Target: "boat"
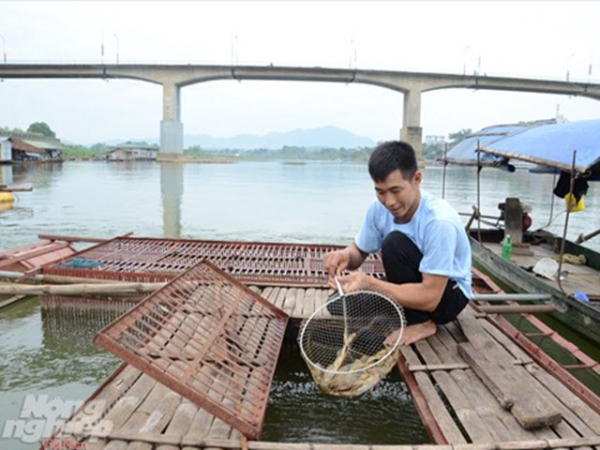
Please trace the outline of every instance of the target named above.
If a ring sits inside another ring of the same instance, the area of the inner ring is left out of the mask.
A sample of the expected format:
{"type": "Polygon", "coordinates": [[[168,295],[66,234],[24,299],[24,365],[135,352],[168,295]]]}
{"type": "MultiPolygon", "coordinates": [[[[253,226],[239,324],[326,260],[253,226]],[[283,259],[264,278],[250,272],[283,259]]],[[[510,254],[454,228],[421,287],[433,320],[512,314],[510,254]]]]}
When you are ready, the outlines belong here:
{"type": "MultiPolygon", "coordinates": [[[[476,228],[471,226],[475,220],[482,220],[481,211],[474,211],[468,224],[474,264],[490,274],[494,279],[515,292],[548,294],[543,301],[551,303],[556,307],[551,314],[558,320],[600,345],[600,253],[581,245],[581,242],[600,234],[600,230],[579,237],[579,243],[570,241],[563,237],[557,236],[545,230],[524,231],[523,219],[528,213],[518,198],[507,198],[495,225],[501,228],[481,230],[481,221],[476,228]],[[502,242],[508,234],[514,242],[513,251],[509,258],[502,258],[502,242]],[[542,270],[545,263],[551,270],[542,270]]],[[[572,200],[567,208],[567,216],[576,207],[581,207],[582,194],[576,203],[572,199],[578,186],[582,186],[589,181],[600,181],[600,119],[568,123],[545,121],[488,127],[467,137],[448,152],[445,158],[445,164],[475,165],[500,168],[510,172],[514,171],[513,160],[535,164],[529,171],[545,173],[560,173],[559,183],[563,182],[563,196],[572,200]]]]}
{"type": "Polygon", "coordinates": [[[501,242],[504,237],[504,230],[481,230],[482,241],[477,240],[477,230],[471,230],[470,237],[473,261],[477,267],[492,275],[494,279],[515,292],[536,293],[548,294],[550,298],[544,301],[551,302],[555,307],[552,316],[569,327],[584,335],[595,343],[600,345],[600,254],[592,250],[570,241],[565,241],[565,251],[570,255],[585,255],[586,265],[563,263],[561,288],[558,284],[558,280],[536,275],[532,270],[537,261],[559,255],[563,239],[543,230],[524,234],[524,242],[530,245],[531,253],[526,255],[512,254],[509,261],[501,257],[501,242]],[[574,292],[584,292],[589,301],[584,302],[573,297],[574,292]]]}

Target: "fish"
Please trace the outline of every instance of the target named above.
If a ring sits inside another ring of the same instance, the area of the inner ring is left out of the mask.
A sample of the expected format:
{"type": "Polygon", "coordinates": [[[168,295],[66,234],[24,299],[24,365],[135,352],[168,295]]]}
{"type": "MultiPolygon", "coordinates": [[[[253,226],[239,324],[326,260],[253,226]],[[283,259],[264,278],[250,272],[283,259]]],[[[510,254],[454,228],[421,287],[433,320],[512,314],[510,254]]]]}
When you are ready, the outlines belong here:
{"type": "Polygon", "coordinates": [[[397,361],[398,349],[386,356],[390,349],[385,348],[373,355],[366,355],[344,365],[341,363],[346,359],[350,341],[346,343],[338,353],[336,360],[324,370],[316,368],[309,364],[309,368],[314,381],[324,394],[341,397],[353,397],[362,395],[372,391],[377,384],[387,375],[397,361]],[[384,359],[374,365],[372,365],[382,358],[384,359]],[[364,371],[360,369],[367,367],[364,371]]]}

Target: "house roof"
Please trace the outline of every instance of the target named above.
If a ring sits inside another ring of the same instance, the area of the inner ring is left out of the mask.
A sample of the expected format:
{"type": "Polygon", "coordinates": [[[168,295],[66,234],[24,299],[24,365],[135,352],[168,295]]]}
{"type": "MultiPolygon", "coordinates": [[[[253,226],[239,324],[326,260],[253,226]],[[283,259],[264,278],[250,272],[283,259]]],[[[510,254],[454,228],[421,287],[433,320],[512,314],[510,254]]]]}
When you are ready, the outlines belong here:
{"type": "Polygon", "coordinates": [[[12,143],[12,149],[23,151],[29,153],[44,154],[44,149],[35,146],[17,137],[13,136],[9,138],[12,143]]]}
{"type": "Polygon", "coordinates": [[[43,139],[39,138],[41,139],[23,139],[23,141],[35,147],[47,150],[62,150],[63,146],[59,143],[51,141],[47,141],[43,139]]]}
{"type": "Polygon", "coordinates": [[[156,145],[140,144],[133,142],[129,142],[129,141],[117,145],[112,148],[114,150],[120,150],[118,149],[127,150],[133,150],[137,149],[150,150],[154,150],[158,151],[158,146],[156,145]]]}

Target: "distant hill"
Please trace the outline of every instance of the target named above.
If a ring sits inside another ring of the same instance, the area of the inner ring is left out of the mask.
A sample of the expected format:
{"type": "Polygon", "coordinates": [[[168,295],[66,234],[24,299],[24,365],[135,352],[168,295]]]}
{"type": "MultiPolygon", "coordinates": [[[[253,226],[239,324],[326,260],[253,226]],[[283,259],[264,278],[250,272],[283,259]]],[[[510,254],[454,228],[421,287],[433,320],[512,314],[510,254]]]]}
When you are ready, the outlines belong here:
{"type": "MultiPolygon", "coordinates": [[[[205,135],[184,135],[184,147],[198,146],[207,150],[221,150],[228,149],[239,150],[268,149],[279,149],[285,146],[295,146],[304,147],[308,149],[372,147],[377,144],[372,139],[358,135],[343,129],[332,126],[327,126],[313,129],[298,129],[285,132],[274,132],[261,136],[246,134],[237,135],[229,138],[222,138],[205,135]]],[[[150,144],[159,143],[159,138],[136,138],[135,141],[144,141],[150,144]]],[[[105,142],[110,145],[115,145],[128,139],[115,139],[105,142]]]]}

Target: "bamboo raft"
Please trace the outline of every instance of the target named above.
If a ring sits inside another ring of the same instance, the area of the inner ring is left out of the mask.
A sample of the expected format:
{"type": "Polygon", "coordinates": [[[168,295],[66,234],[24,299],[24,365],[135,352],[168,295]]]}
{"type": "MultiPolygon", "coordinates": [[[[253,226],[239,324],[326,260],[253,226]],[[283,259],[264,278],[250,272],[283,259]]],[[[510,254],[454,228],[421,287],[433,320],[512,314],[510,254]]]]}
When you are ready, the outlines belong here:
{"type": "MultiPolygon", "coordinates": [[[[457,321],[442,327],[435,336],[404,349],[397,364],[433,445],[396,446],[266,442],[248,440],[236,429],[134,367],[124,363],[112,373],[81,407],[51,438],[60,444],[96,449],[145,449],[149,450],[204,449],[363,450],[453,449],[500,450],[560,448],[600,449],[600,399],[537,348],[532,346],[491,305],[464,312],[457,321]]],[[[98,240],[98,245],[77,255],[102,261],[102,270],[57,267],[54,261],[42,267],[43,277],[59,276],[70,282],[167,282],[205,257],[248,285],[269,302],[286,312],[291,318],[289,329],[293,332],[300,322],[325,303],[331,291],[318,287],[323,285],[322,254],[334,246],[212,242],[150,239],[130,239],[126,236],[111,240],[98,240]]],[[[46,308],[59,307],[67,320],[69,309],[78,310],[82,307],[98,307],[98,314],[104,319],[101,300],[62,299],[55,294],[74,294],[48,287],[42,300],[46,308]]],[[[485,284],[488,292],[499,293],[499,288],[474,270],[474,285],[478,293],[485,284]]],[[[599,365],[570,344],[565,345],[584,366],[597,371],[599,365]]],[[[122,299],[119,307],[127,309],[142,298],[139,284],[130,295],[122,299]]],[[[520,313],[539,328],[526,305],[507,305],[512,313],[520,313]]],[[[379,260],[373,258],[365,268],[377,277],[382,268],[379,260]]],[[[215,374],[214,387],[208,387],[208,395],[218,400],[219,375],[215,374]]],[[[40,269],[33,269],[27,276],[38,276],[40,269]]],[[[549,334],[550,339],[560,343],[560,337],[549,334]]]]}
{"type": "MultiPolygon", "coordinates": [[[[403,349],[398,367],[409,389],[421,418],[435,445],[395,446],[300,443],[296,444],[246,440],[238,431],[142,372],[124,363],[103,383],[52,438],[78,441],[89,449],[100,450],[140,449],[151,450],[207,449],[306,450],[406,450],[411,449],[436,450],[513,450],[517,449],[574,448],[585,450],[600,448],[600,415],[598,410],[568,389],[505,335],[490,323],[485,315],[475,314],[469,310],[462,313],[458,320],[440,328],[435,336],[403,349]]],[[[330,293],[328,289],[273,286],[251,286],[253,290],[291,316],[291,327],[324,303],[330,293]]]]}

